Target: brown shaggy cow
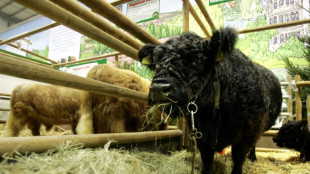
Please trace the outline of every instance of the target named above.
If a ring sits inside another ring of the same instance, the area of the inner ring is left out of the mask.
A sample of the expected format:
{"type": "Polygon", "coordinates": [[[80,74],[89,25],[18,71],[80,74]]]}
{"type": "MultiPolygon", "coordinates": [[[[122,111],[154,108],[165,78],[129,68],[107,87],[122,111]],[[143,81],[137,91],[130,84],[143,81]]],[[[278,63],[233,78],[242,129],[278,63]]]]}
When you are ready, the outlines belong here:
{"type": "Polygon", "coordinates": [[[80,106],[81,96],[81,91],[70,88],[55,86],[44,85],[36,84],[24,84],[15,88],[12,93],[11,98],[10,105],[11,109],[9,118],[7,124],[8,136],[18,136],[20,132],[26,124],[31,131],[34,136],[40,135],[40,128],[41,124],[45,125],[48,131],[53,125],[60,124],[71,124],[73,133],[76,133],[75,130],[79,117],[78,112],[80,106]]]}
{"type": "MultiPolygon", "coordinates": [[[[159,129],[166,129],[168,122],[162,125],[160,112],[159,111],[155,117],[150,117],[154,120],[147,123],[149,124],[145,124],[147,120],[144,116],[149,106],[147,102],[140,102],[123,98],[119,98],[115,97],[97,94],[89,92],[83,92],[82,96],[80,112],[81,116],[77,128],[77,133],[80,134],[103,133],[132,132],[144,130],[152,130],[155,126],[159,129]]],[[[87,77],[93,79],[108,83],[146,93],[148,93],[151,81],[142,78],[132,71],[119,69],[108,65],[99,65],[94,67],[88,72],[87,77]]]]}

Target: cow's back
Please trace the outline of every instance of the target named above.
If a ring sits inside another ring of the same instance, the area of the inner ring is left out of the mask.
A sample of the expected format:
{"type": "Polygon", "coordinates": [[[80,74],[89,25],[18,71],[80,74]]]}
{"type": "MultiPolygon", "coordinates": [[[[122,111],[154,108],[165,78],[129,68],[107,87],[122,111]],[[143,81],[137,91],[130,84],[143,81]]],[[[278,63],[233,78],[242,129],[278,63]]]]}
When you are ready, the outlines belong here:
{"type": "Polygon", "coordinates": [[[80,91],[74,89],[55,86],[44,85],[36,84],[25,84],[19,86],[14,89],[12,94],[11,101],[11,107],[14,114],[19,115],[26,115],[31,118],[38,120],[44,123],[50,123],[59,122],[56,124],[61,124],[70,123],[76,115],[80,105],[80,91]]]}

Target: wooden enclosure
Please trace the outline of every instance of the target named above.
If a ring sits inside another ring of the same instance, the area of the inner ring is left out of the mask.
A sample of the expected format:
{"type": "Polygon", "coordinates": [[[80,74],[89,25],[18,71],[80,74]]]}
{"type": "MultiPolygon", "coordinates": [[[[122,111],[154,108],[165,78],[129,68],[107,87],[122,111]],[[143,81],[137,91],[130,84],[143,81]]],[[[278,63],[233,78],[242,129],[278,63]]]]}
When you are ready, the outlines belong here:
{"type": "MultiPolygon", "coordinates": [[[[57,22],[9,39],[0,41],[0,45],[5,44],[17,48],[11,42],[60,25],[63,25],[76,31],[117,51],[111,54],[94,57],[78,61],[58,64],[54,61],[25,49],[20,49],[26,52],[34,55],[50,62],[52,65],[46,65],[35,62],[29,61],[4,53],[0,53],[0,73],[3,74],[47,83],[62,86],[108,95],[147,102],[147,94],[90,79],[80,77],[55,70],[56,67],[88,61],[102,59],[106,57],[113,56],[117,59],[119,55],[123,54],[133,59],[138,60],[137,52],[140,47],[146,43],[161,44],[156,38],[145,31],[138,25],[116,9],[114,6],[127,2],[129,0],[117,1],[112,3],[108,3],[103,0],[78,0],[92,10],[90,10],[76,1],[50,0],[12,0],[47,17],[57,22]],[[100,17],[104,17],[132,35],[130,36],[105,21],[100,17]],[[133,36],[139,40],[133,39],[133,36]]],[[[156,132],[129,133],[115,134],[99,134],[88,136],[82,135],[54,137],[0,138],[0,154],[12,151],[18,147],[20,152],[42,152],[64,141],[76,141],[84,144],[85,147],[101,146],[109,140],[114,139],[120,144],[133,143],[162,139],[171,139],[178,142],[180,147],[189,147],[188,128],[184,117],[178,121],[178,126],[177,130],[172,130],[156,132]],[[33,147],[29,146],[35,142],[40,145],[33,147]]],[[[201,0],[195,0],[198,6],[205,19],[200,19],[188,0],[183,0],[183,31],[190,31],[189,16],[191,14],[200,26],[207,38],[211,37],[211,33],[216,29],[215,25],[203,4],[201,0]],[[204,23],[208,24],[213,31],[208,31],[204,23]]],[[[303,86],[310,85],[310,82],[306,82],[300,81],[300,77],[295,76],[295,84],[291,84],[291,80],[288,76],[287,83],[281,84],[287,86],[287,97],[288,111],[284,115],[292,115],[292,97],[293,87],[296,95],[296,115],[297,119],[301,119],[301,105],[300,92],[303,86]]],[[[254,32],[302,24],[310,22],[310,20],[302,20],[298,21],[271,25],[264,27],[238,31],[240,34],[245,33],[254,32]]],[[[308,110],[309,108],[309,96],[308,98],[308,110]]]]}

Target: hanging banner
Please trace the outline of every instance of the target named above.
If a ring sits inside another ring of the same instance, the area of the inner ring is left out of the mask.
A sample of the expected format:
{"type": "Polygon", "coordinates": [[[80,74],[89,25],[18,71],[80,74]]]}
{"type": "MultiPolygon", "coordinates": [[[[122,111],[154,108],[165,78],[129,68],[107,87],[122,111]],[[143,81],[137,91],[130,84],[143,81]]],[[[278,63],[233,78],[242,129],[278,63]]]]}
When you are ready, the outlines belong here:
{"type": "Polygon", "coordinates": [[[222,3],[232,1],[234,0],[210,0],[209,3],[209,5],[213,5],[222,3]]]}
{"type": "Polygon", "coordinates": [[[64,26],[57,26],[59,27],[52,28],[50,33],[49,52],[48,57],[55,61],[57,61],[61,62],[61,63],[79,59],[80,49],[81,34],[70,29],[64,26]]]}
{"type": "Polygon", "coordinates": [[[127,5],[127,17],[128,17],[134,21],[134,22],[139,23],[159,18],[159,6],[160,8],[159,0],[136,0],[129,2],[127,5]]]}

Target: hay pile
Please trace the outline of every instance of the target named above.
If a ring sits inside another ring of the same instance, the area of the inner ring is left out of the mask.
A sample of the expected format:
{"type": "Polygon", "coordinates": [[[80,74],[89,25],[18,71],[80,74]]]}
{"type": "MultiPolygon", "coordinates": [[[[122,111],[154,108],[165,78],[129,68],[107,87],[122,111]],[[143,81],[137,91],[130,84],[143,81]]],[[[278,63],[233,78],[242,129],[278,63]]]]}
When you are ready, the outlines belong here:
{"type": "MultiPolygon", "coordinates": [[[[185,151],[185,150],[173,152],[166,154],[146,152],[140,151],[136,148],[131,149],[119,148],[120,149],[111,148],[109,143],[103,147],[95,148],[83,148],[78,144],[68,142],[41,154],[17,155],[13,156],[9,154],[5,155],[0,164],[0,173],[3,174],[15,173],[22,174],[34,173],[43,174],[49,173],[62,174],[66,173],[71,174],[97,173],[110,174],[189,174],[191,170],[191,161],[192,153],[185,151]]],[[[247,159],[244,165],[244,174],[310,174],[310,162],[303,163],[299,160],[299,152],[289,151],[291,152],[257,152],[258,161],[253,163],[247,159]]],[[[231,173],[231,168],[232,164],[230,148],[228,148],[225,155],[216,154],[214,160],[213,168],[215,174],[226,174],[231,173]]],[[[201,169],[201,162],[199,154],[197,154],[195,169],[195,173],[198,174],[201,169]]],[[[22,132],[22,136],[26,134],[30,135],[30,131],[26,129],[22,132]]],[[[0,135],[4,132],[2,124],[0,130],[0,135]]]]}

